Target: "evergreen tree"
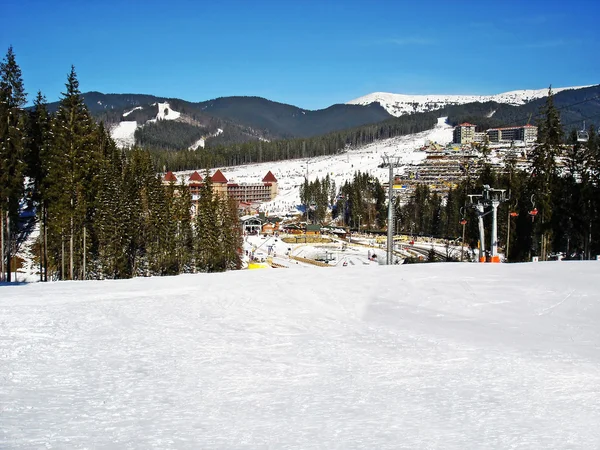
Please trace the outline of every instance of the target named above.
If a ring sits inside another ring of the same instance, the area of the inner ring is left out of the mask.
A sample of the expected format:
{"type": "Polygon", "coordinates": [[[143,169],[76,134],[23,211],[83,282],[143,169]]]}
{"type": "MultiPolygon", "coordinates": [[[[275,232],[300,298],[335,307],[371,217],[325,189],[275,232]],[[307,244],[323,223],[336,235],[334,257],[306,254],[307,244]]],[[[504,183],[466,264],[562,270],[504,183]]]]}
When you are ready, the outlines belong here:
{"type": "Polygon", "coordinates": [[[539,211],[535,229],[534,250],[537,246],[538,235],[541,241],[538,253],[544,261],[551,246],[552,233],[551,226],[553,210],[553,204],[552,189],[558,179],[557,159],[561,154],[564,133],[560,121],[560,114],[554,105],[552,89],[549,89],[547,100],[542,110],[543,116],[538,125],[538,141],[532,153],[531,191],[535,197],[536,206],[539,211]]]}
{"type": "Polygon", "coordinates": [[[48,164],[51,142],[51,117],[47,109],[46,99],[39,91],[29,114],[29,125],[28,129],[29,139],[25,157],[27,169],[26,174],[29,178],[29,193],[28,197],[37,206],[37,217],[40,224],[40,235],[38,239],[40,254],[41,279],[47,282],[47,254],[46,247],[47,213],[47,199],[46,192],[47,184],[48,164]]]}
{"type": "Polygon", "coordinates": [[[192,203],[190,190],[188,186],[182,183],[177,188],[177,194],[174,200],[174,219],[176,222],[176,240],[175,245],[178,264],[180,272],[192,272],[194,267],[194,241],[193,226],[191,217],[192,203]]]}
{"type": "Polygon", "coordinates": [[[19,206],[24,192],[24,180],[23,176],[25,168],[24,153],[26,141],[25,124],[25,115],[22,109],[26,102],[26,95],[23,84],[21,71],[16,61],[12,46],[8,50],[5,58],[0,64],[0,222],[1,238],[0,251],[3,271],[6,271],[6,281],[11,281],[12,254],[16,251],[16,235],[19,229],[19,206]]]}
{"type": "Polygon", "coordinates": [[[66,82],[66,91],[61,99],[52,128],[54,140],[52,148],[50,167],[48,174],[52,188],[49,194],[50,198],[48,209],[56,255],[58,251],[58,241],[60,241],[61,279],[67,278],[64,261],[66,257],[63,245],[66,241],[68,248],[68,278],[73,279],[81,273],[83,258],[83,235],[93,217],[98,186],[97,184],[102,158],[94,139],[96,127],[83,101],[75,71],[73,66],[66,82]]]}
{"type": "Polygon", "coordinates": [[[204,179],[204,184],[200,191],[200,198],[196,221],[196,259],[197,269],[202,272],[213,272],[219,270],[219,250],[221,247],[219,242],[218,217],[218,200],[215,195],[208,171],[207,169],[204,179]]]}

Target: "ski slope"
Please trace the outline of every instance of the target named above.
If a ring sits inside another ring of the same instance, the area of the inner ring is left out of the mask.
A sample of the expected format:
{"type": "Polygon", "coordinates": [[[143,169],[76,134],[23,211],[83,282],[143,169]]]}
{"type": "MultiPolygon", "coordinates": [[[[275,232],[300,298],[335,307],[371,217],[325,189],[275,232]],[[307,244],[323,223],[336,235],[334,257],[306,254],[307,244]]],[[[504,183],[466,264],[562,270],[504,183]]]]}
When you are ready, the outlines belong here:
{"type": "Polygon", "coordinates": [[[512,448],[542,449],[600,449],[600,262],[551,262],[507,265],[443,264],[263,270],[114,281],[39,283],[0,288],[0,449],[68,448],[213,449],[221,448],[374,449],[424,448],[463,449],[512,448]]]}
{"type": "MultiPolygon", "coordinates": [[[[446,123],[447,117],[440,117],[435,127],[424,132],[377,141],[371,144],[335,155],[243,165],[232,167],[219,167],[230,182],[258,182],[271,170],[278,180],[279,194],[273,201],[261,204],[260,210],[267,212],[284,215],[288,212],[297,212],[296,208],[300,203],[300,188],[307,176],[311,182],[318,178],[322,179],[329,175],[335,182],[338,189],[346,182],[352,180],[355,172],[360,171],[368,173],[382,182],[388,183],[389,169],[377,167],[382,163],[382,156],[386,154],[399,157],[399,166],[395,173],[401,173],[411,165],[416,165],[426,157],[425,152],[418,150],[428,141],[445,144],[452,141],[453,128],[446,123]]],[[[193,171],[186,171],[175,174],[182,180],[187,180],[193,171]]]]}

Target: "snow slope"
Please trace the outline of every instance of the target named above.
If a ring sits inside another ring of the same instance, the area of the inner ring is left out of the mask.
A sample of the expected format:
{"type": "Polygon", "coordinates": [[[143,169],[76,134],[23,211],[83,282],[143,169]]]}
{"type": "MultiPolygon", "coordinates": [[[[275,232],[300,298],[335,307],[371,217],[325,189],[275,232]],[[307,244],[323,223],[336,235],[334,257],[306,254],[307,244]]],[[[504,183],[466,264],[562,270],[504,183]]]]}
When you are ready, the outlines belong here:
{"type": "Polygon", "coordinates": [[[137,128],[137,121],[121,121],[120,123],[113,127],[110,131],[111,136],[115,142],[118,147],[132,147],[135,143],[135,132],[137,128]]]}
{"type": "MultiPolygon", "coordinates": [[[[544,97],[548,95],[548,88],[533,90],[517,90],[494,95],[411,95],[380,92],[375,92],[347,102],[347,104],[352,104],[367,105],[374,102],[379,102],[391,115],[399,116],[415,112],[420,112],[429,111],[441,108],[448,105],[457,105],[474,102],[483,102],[492,101],[514,105],[521,105],[538,98],[544,97]]],[[[556,93],[570,89],[580,89],[588,86],[553,88],[553,92],[556,93]]]]}
{"type": "Polygon", "coordinates": [[[199,147],[204,148],[206,139],[207,139],[211,137],[215,137],[223,133],[223,129],[219,128],[214,132],[207,137],[205,136],[201,138],[198,140],[187,149],[192,150],[197,150],[199,147]]]}
{"type": "Polygon", "coordinates": [[[237,449],[273,448],[464,449],[468,448],[587,449],[600,448],[600,279],[598,262],[556,262],[506,265],[438,264],[404,266],[374,266],[295,270],[278,269],[101,282],[67,282],[0,287],[0,449],[52,448],[237,449]]]}
{"type": "MultiPolygon", "coordinates": [[[[307,163],[309,180],[313,181],[318,177],[322,179],[328,174],[335,182],[338,189],[345,181],[350,181],[356,171],[366,172],[386,183],[389,175],[387,168],[378,168],[382,161],[382,155],[387,154],[399,157],[400,166],[395,173],[402,173],[410,164],[415,164],[425,158],[426,154],[418,149],[428,141],[432,141],[445,144],[452,141],[452,134],[453,128],[446,123],[446,117],[441,117],[434,128],[420,133],[378,141],[360,148],[349,150],[341,154],[303,159],[289,160],[220,168],[230,182],[254,182],[262,180],[268,171],[272,171],[278,181],[279,193],[276,199],[261,206],[262,210],[277,214],[284,214],[296,208],[300,203],[299,189],[307,174],[307,163]]],[[[176,175],[185,180],[192,172],[182,172],[176,175]]]]}
{"type": "Polygon", "coordinates": [[[137,110],[140,110],[144,108],[141,106],[136,106],[138,107],[134,107],[133,109],[122,114],[122,117],[126,117],[132,113],[137,110]]]}

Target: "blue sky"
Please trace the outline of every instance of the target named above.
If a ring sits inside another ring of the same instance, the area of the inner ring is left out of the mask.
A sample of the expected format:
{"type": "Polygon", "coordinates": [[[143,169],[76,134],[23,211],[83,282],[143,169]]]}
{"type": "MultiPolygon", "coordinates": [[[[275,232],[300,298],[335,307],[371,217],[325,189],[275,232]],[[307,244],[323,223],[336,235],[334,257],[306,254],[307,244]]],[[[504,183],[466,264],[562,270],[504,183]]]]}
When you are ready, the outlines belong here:
{"type": "Polygon", "coordinates": [[[0,0],[3,18],[0,28],[0,52],[4,55],[12,43],[30,98],[40,89],[50,101],[58,100],[72,63],[76,67],[82,91],[96,90],[107,93],[141,93],[199,101],[229,95],[256,95],[310,109],[319,109],[377,91],[413,94],[494,94],[510,90],[595,84],[600,83],[599,33],[600,2],[596,0],[548,1],[394,1],[314,0],[244,1],[222,0],[214,2],[173,0],[117,1],[0,0]]]}

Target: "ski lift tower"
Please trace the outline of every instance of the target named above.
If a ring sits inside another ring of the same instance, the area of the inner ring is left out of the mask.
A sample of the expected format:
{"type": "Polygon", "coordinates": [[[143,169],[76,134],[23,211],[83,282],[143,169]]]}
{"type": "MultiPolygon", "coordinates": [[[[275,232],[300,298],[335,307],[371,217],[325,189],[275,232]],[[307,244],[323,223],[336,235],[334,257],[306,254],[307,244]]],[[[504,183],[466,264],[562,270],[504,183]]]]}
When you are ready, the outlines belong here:
{"type": "Polygon", "coordinates": [[[386,265],[393,265],[393,245],[394,227],[393,186],[394,176],[393,172],[395,167],[399,166],[400,158],[398,157],[392,157],[385,153],[382,157],[383,163],[388,166],[389,170],[388,193],[388,203],[387,244],[387,256],[386,265]]]}
{"type": "Polygon", "coordinates": [[[485,251],[485,235],[483,217],[492,212],[492,217],[491,242],[490,244],[491,262],[500,262],[500,258],[497,251],[497,209],[500,203],[507,200],[505,189],[493,189],[488,185],[484,185],[482,194],[469,194],[471,203],[477,212],[479,224],[480,243],[479,252],[479,262],[486,262],[485,251]],[[485,212],[485,207],[491,207],[491,210],[485,212]],[[477,203],[473,202],[476,197],[477,203]]]}
{"type": "Polygon", "coordinates": [[[492,208],[491,253],[491,262],[496,263],[500,263],[500,258],[498,254],[497,248],[498,244],[497,239],[497,209],[500,203],[507,200],[506,195],[506,189],[492,189],[487,184],[484,188],[484,193],[487,189],[487,194],[492,208]]]}
{"type": "Polygon", "coordinates": [[[478,225],[480,238],[479,241],[479,262],[485,262],[485,232],[484,227],[483,218],[486,214],[485,212],[484,214],[485,204],[483,201],[483,194],[469,194],[470,201],[472,206],[476,210],[478,218],[478,225]],[[477,199],[477,203],[474,202],[474,199],[477,199]]]}

